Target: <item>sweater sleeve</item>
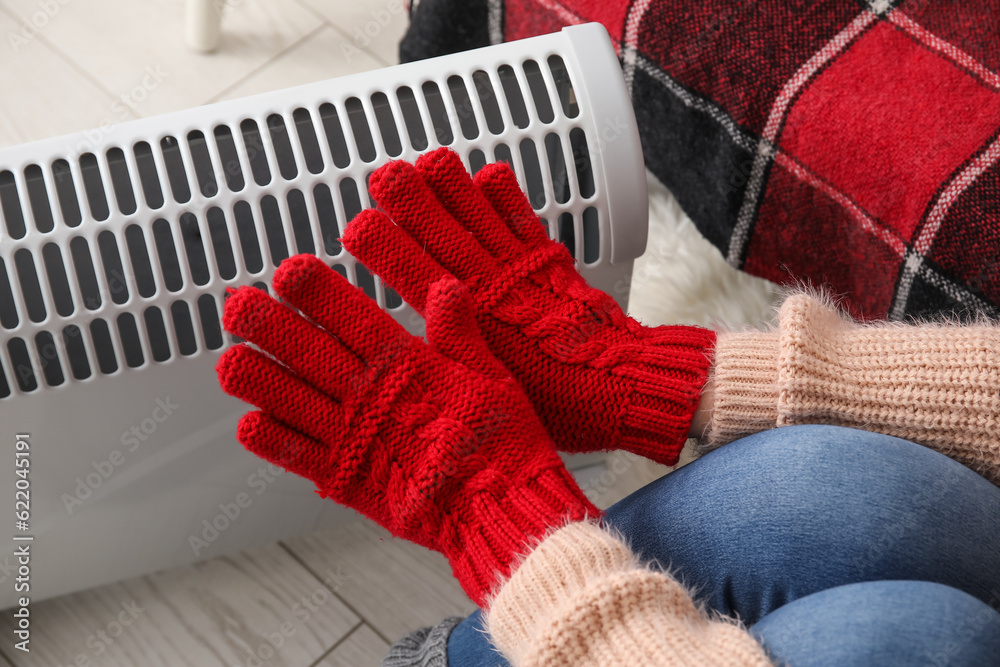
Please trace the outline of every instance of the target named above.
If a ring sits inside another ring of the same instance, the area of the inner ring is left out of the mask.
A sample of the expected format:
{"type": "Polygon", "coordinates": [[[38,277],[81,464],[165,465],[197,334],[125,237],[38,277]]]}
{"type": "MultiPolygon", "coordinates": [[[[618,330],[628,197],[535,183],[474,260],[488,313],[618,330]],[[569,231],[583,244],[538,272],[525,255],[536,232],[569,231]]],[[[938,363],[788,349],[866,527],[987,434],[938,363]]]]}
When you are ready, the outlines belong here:
{"type": "Polygon", "coordinates": [[[719,333],[715,352],[714,405],[704,444],[708,449],[770,427],[810,423],[839,425],[883,433],[919,443],[946,454],[1000,485],[1000,327],[987,325],[907,324],[886,323],[859,325],[816,298],[802,293],[789,297],[780,308],[777,332],[719,333]]]}
{"type": "Polygon", "coordinates": [[[624,542],[593,523],[576,521],[553,532],[530,553],[494,596],[486,617],[490,637],[514,667],[623,667],[709,665],[724,667],[762,667],[771,665],[762,646],[742,627],[731,619],[711,618],[696,606],[688,592],[670,576],[640,564],[624,542]]]}

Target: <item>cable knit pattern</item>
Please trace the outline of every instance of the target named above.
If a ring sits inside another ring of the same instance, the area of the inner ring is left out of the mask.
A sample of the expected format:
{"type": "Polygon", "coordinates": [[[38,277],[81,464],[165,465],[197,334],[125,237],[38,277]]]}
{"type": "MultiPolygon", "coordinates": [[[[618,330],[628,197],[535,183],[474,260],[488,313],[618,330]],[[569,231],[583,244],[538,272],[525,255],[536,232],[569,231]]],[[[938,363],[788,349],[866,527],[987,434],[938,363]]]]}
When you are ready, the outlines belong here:
{"type": "Polygon", "coordinates": [[[686,441],[711,362],[715,333],[696,327],[645,328],[627,316],[610,296],[585,284],[566,248],[549,238],[506,163],[487,165],[472,180],[456,153],[444,147],[420,157],[415,166],[396,160],[374,171],[369,181],[370,192],[384,211],[365,210],[349,224],[342,244],[422,313],[425,309],[426,285],[450,273],[467,286],[477,306],[475,316],[490,350],[520,382],[560,450],[571,452],[624,449],[673,466],[686,441]]]}
{"type": "Polygon", "coordinates": [[[789,297],[780,308],[778,333],[720,333],[716,353],[715,389],[716,405],[707,443],[710,448],[768,427],[812,423],[833,424],[879,432],[922,444],[948,455],[1000,485],[1000,328],[989,325],[954,326],[939,324],[906,325],[894,324],[859,325],[811,295],[799,294],[789,297]],[[773,412],[765,406],[776,398],[773,412]]]}
{"type": "Polygon", "coordinates": [[[600,515],[568,473],[524,392],[488,350],[477,330],[468,291],[454,278],[444,277],[429,289],[427,309],[428,344],[406,332],[364,294],[314,256],[302,255],[284,261],[273,278],[275,292],[302,315],[251,286],[235,290],[227,301],[223,321],[227,330],[262,348],[268,355],[246,345],[233,346],[218,361],[219,382],[225,391],[263,409],[243,416],[236,436],[248,450],[314,482],[322,496],[358,510],[399,536],[444,554],[468,596],[480,605],[526,545],[562,521],[600,515]]]}
{"type": "Polygon", "coordinates": [[[492,600],[486,623],[493,641],[515,667],[667,667],[676,666],[760,667],[772,665],[762,647],[745,629],[728,619],[711,619],[694,604],[689,593],[668,575],[642,566],[623,542],[591,522],[575,522],[558,529],[534,548],[492,600]]]}

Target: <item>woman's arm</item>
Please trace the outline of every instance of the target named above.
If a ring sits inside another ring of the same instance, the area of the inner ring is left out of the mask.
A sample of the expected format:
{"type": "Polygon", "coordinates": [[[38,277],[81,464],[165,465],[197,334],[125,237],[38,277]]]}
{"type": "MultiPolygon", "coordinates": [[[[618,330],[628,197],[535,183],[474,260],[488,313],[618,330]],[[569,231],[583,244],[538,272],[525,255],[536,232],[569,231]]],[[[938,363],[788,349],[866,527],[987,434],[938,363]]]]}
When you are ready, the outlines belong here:
{"type": "Polygon", "coordinates": [[[890,323],[857,324],[817,297],[798,293],[786,299],[780,309],[777,331],[719,333],[716,345],[712,381],[706,386],[692,432],[709,449],[770,427],[808,423],[840,425],[892,435],[936,449],[1000,485],[1000,327],[984,324],[963,326],[940,324],[911,325],[890,323]]]}

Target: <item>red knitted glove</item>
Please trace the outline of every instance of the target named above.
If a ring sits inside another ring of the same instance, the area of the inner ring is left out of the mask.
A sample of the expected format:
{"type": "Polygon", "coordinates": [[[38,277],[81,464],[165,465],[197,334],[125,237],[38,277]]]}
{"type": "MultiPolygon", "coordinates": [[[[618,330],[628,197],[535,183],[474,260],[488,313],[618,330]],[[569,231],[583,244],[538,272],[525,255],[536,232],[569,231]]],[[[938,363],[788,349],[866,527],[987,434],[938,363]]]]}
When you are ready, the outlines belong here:
{"type": "Polygon", "coordinates": [[[406,332],[371,300],[314,256],[301,255],[284,261],[274,276],[274,290],[305,317],[250,286],[231,292],[222,318],[226,329],[258,346],[275,359],[243,344],[229,349],[216,366],[223,390],[263,409],[242,417],[237,437],[250,451],[316,483],[319,494],[360,511],[397,535],[445,554],[468,596],[481,605],[500,576],[508,577],[513,558],[556,525],[601,513],[585,498],[556,453],[553,444],[518,384],[489,352],[477,330],[465,288],[453,279],[443,279],[431,287],[426,302],[429,345],[406,332]]]}
{"type": "Polygon", "coordinates": [[[368,184],[372,195],[388,216],[372,209],[362,212],[349,224],[342,243],[421,313],[428,314],[428,286],[449,273],[462,281],[473,296],[477,321],[491,351],[520,381],[560,450],[574,452],[622,448],[669,465],[675,464],[689,432],[711,361],[715,333],[701,328],[682,326],[648,328],[627,317],[611,297],[587,285],[575,268],[573,259],[563,245],[549,239],[509,167],[502,163],[485,166],[472,181],[455,152],[443,148],[420,157],[415,167],[402,161],[390,162],[373,173],[368,184]]]}

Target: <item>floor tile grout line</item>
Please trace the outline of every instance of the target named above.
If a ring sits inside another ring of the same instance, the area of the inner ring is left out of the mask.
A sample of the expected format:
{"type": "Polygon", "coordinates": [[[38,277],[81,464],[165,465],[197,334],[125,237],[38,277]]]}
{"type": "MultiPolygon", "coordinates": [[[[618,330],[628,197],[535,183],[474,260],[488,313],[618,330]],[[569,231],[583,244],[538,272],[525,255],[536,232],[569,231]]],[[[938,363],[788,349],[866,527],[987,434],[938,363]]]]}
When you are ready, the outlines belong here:
{"type": "MultiPolygon", "coordinates": [[[[87,71],[80,67],[74,60],[70,58],[59,48],[41,34],[41,29],[33,36],[33,39],[37,39],[40,43],[48,48],[61,60],[84,77],[89,82],[113,100],[118,97],[87,71]]],[[[14,15],[13,11],[2,2],[0,2],[0,9],[16,22],[20,17],[14,15]]]]}
{"type": "Polygon", "coordinates": [[[361,627],[367,625],[366,621],[361,620],[342,637],[333,644],[330,648],[325,651],[313,662],[308,667],[315,667],[341,645],[361,627]]]}
{"type": "Polygon", "coordinates": [[[298,39],[276,53],[270,58],[256,67],[252,69],[235,81],[227,86],[201,104],[209,104],[217,102],[221,99],[228,93],[260,72],[265,68],[285,55],[295,50],[319,32],[326,27],[330,27],[328,23],[323,21],[313,29],[306,33],[298,39]]]}
{"type": "MultiPolygon", "coordinates": [[[[335,590],[331,590],[332,594],[339,600],[353,613],[362,620],[384,641],[391,646],[394,642],[385,636],[379,628],[347,601],[335,590]]],[[[283,541],[279,541],[279,545],[285,549],[298,563],[322,582],[324,581],[310,566],[283,541]]]]}

